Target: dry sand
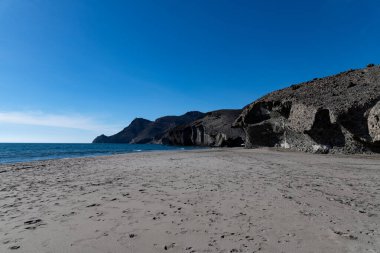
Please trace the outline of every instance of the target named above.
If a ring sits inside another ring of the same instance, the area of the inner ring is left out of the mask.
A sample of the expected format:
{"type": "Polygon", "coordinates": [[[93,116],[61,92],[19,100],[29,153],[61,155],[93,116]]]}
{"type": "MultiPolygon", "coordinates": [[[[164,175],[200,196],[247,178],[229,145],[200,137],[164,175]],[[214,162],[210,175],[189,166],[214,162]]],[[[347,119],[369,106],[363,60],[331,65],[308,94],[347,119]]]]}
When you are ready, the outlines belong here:
{"type": "Polygon", "coordinates": [[[120,252],[353,252],[380,252],[380,157],[369,158],[361,157],[339,157],[271,151],[266,149],[247,150],[241,149],[216,149],[178,152],[159,152],[132,154],[93,158],[67,159],[0,166],[0,252],[87,252],[91,253],[120,252]]]}

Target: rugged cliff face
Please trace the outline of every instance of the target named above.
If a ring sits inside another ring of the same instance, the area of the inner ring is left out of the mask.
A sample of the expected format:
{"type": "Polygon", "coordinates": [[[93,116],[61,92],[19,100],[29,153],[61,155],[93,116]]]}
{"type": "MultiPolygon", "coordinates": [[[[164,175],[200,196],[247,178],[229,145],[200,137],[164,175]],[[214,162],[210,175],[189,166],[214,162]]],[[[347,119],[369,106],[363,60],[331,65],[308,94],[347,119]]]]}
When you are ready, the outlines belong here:
{"type": "Polygon", "coordinates": [[[240,110],[217,110],[219,111],[208,112],[206,116],[189,124],[179,126],[169,131],[162,139],[162,143],[167,144],[174,145],[197,146],[230,146],[228,147],[241,146],[244,142],[244,131],[232,128],[232,124],[242,111],[240,110]]]}
{"type": "Polygon", "coordinates": [[[134,143],[138,144],[151,143],[159,143],[161,138],[168,130],[177,126],[189,123],[200,118],[206,114],[196,111],[192,111],[180,116],[168,116],[156,119],[154,122],[141,118],[137,118],[133,120],[129,126],[125,128],[120,132],[114,135],[110,136],[100,135],[94,139],[93,143],[134,143]]]}
{"type": "Polygon", "coordinates": [[[332,152],[354,153],[371,152],[379,152],[380,148],[380,66],[372,66],[364,69],[347,71],[334,76],[314,80],[271,93],[245,107],[243,111],[234,124],[234,127],[242,127],[246,134],[245,143],[247,147],[258,146],[276,146],[298,150],[323,153],[332,152]]]}
{"type": "Polygon", "coordinates": [[[177,126],[187,124],[201,118],[205,116],[205,114],[197,111],[192,111],[180,116],[168,116],[162,117],[157,119],[140,133],[131,143],[161,143],[161,139],[164,134],[171,129],[177,126]]]}

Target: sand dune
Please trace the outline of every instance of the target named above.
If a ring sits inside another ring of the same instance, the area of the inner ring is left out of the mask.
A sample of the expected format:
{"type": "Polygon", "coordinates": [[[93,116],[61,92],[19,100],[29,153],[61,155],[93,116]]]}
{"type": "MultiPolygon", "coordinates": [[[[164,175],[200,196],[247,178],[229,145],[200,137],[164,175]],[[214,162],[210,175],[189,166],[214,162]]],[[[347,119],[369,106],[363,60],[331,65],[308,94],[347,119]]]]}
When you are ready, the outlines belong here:
{"type": "Polygon", "coordinates": [[[380,252],[380,158],[356,157],[341,156],[337,157],[273,151],[264,149],[249,150],[241,149],[214,149],[193,151],[141,153],[93,158],[66,159],[0,166],[0,252],[85,252],[98,253],[111,252],[225,252],[380,252]]]}

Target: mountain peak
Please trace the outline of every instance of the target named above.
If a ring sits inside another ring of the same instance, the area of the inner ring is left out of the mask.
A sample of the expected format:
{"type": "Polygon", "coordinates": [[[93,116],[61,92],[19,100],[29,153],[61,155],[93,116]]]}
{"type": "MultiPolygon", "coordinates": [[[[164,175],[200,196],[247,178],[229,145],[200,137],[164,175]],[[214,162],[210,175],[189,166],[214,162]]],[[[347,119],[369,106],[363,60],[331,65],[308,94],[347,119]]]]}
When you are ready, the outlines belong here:
{"type": "Polygon", "coordinates": [[[180,116],[166,116],[156,119],[154,122],[143,118],[136,118],[125,128],[120,132],[114,135],[108,137],[104,135],[99,136],[94,139],[93,143],[153,143],[158,141],[168,130],[172,128],[183,124],[187,124],[204,116],[205,114],[201,112],[196,111],[192,111],[184,114],[180,116]]]}

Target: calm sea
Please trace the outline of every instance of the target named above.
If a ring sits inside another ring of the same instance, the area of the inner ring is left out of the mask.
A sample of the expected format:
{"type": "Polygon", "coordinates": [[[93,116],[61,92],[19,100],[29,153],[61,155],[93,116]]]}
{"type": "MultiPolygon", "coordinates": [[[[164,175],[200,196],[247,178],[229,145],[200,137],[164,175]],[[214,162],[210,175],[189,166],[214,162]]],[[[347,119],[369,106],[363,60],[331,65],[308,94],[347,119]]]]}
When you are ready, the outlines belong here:
{"type": "Polygon", "coordinates": [[[14,143],[10,144],[4,143],[0,143],[0,164],[8,163],[23,162],[39,160],[43,160],[63,158],[84,157],[128,153],[150,151],[155,151],[195,149],[191,147],[186,147],[170,146],[150,144],[35,144],[27,143],[29,144],[14,143]]]}

